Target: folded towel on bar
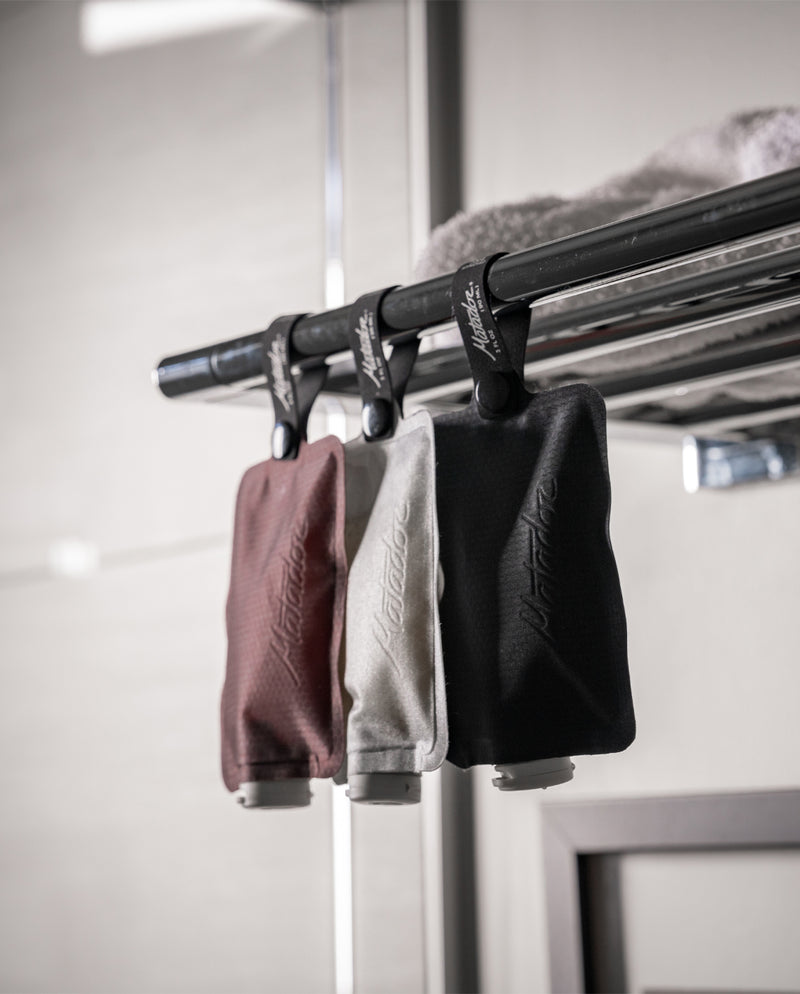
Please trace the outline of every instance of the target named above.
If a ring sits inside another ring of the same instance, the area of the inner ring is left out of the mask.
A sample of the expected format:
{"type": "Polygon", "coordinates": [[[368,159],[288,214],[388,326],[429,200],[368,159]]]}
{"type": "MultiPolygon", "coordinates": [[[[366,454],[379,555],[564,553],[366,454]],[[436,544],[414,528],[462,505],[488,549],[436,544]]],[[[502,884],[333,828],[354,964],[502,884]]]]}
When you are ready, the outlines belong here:
{"type": "MultiPolygon", "coordinates": [[[[800,165],[800,106],[739,112],[710,127],[694,130],[668,143],[632,172],[617,176],[573,199],[548,196],[458,214],[435,229],[415,268],[415,278],[423,280],[454,270],[467,261],[496,252],[514,252],[800,165]]],[[[584,360],[578,356],[547,382],[574,379],[578,367],[581,378],[615,373],[701,352],[728,341],[800,319],[800,306],[787,306],[779,311],[738,319],[728,323],[584,360]]],[[[684,263],[680,268],[642,274],[631,281],[607,284],[578,295],[538,301],[533,309],[532,330],[540,318],[668,282],[762,254],[764,245],[735,246],[717,254],[684,263]]],[[[786,233],[770,240],[769,252],[800,245],[800,233],[786,233]]],[[[435,346],[453,345],[458,342],[458,331],[434,336],[435,346]]],[[[735,385],[725,389],[735,396],[735,385]]],[[[791,392],[798,392],[796,378],[791,392]]],[[[772,397],[775,388],[765,386],[772,397]]]]}

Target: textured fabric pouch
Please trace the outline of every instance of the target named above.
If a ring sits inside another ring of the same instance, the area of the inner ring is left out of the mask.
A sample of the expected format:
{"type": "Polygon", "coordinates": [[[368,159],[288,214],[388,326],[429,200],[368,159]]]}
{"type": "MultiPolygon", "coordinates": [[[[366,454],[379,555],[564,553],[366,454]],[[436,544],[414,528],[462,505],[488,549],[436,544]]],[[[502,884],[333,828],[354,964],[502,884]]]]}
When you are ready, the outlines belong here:
{"type": "Polygon", "coordinates": [[[618,575],[609,537],[610,490],[605,437],[605,409],[601,395],[581,383],[532,395],[521,386],[521,361],[527,314],[511,315],[504,340],[502,316],[495,321],[489,308],[484,265],[462,267],[454,282],[453,298],[477,385],[467,409],[435,418],[437,494],[442,564],[446,582],[440,607],[448,699],[449,760],[464,769],[477,764],[496,764],[500,789],[546,786],[572,777],[571,755],[620,751],[631,743],[635,729],[627,660],[625,617],[618,575]]]}
{"type": "MultiPolygon", "coordinates": [[[[419,412],[406,419],[397,416],[405,383],[416,353],[416,342],[396,348],[388,365],[384,361],[377,333],[381,292],[357,301],[350,316],[355,328],[365,312],[372,316],[373,352],[381,369],[396,409],[393,426],[374,440],[357,439],[345,446],[347,508],[347,545],[349,562],[344,683],[352,702],[347,724],[347,770],[350,800],[377,803],[409,803],[420,799],[420,773],[439,768],[447,752],[446,706],[437,595],[438,553],[433,422],[428,412],[419,412]]],[[[375,400],[374,391],[361,383],[366,408],[375,400]]],[[[365,430],[375,418],[365,417],[365,430]]]]}
{"type": "MultiPolygon", "coordinates": [[[[295,411],[280,421],[276,402],[275,450],[287,457],[270,459],[248,469],[241,482],[236,503],[230,587],[226,613],[228,641],[226,676],[222,697],[222,769],[225,784],[245,806],[302,806],[310,801],[308,778],[328,778],[338,771],[344,754],[344,726],[338,666],[346,589],[346,564],[344,548],[344,460],[342,442],[330,436],[309,445],[303,438],[309,408],[325,374],[321,375],[297,419],[295,411]]],[[[286,348],[283,375],[290,377],[286,348]]],[[[288,338],[291,322],[279,328],[288,338]]],[[[271,326],[273,347],[277,329],[271,326]]],[[[275,379],[267,375],[271,390],[275,379]]]]}

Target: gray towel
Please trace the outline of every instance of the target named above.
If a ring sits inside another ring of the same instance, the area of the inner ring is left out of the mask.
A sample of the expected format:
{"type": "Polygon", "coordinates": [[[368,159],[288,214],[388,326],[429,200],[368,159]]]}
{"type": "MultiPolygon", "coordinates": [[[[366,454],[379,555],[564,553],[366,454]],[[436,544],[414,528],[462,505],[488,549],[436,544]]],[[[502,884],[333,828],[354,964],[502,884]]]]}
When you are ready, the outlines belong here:
{"type": "MultiPolygon", "coordinates": [[[[800,108],[787,107],[738,113],[713,126],[691,132],[672,141],[631,172],[613,178],[575,198],[541,197],[466,213],[461,212],[435,230],[415,269],[416,278],[422,280],[454,270],[467,261],[501,251],[512,252],[800,165],[800,108]]],[[[793,307],[626,350],[574,364],[549,382],[573,378],[579,368],[581,378],[614,373],[701,352],[716,345],[800,318],[800,307],[793,307]]],[[[532,312],[532,329],[541,317],[612,298],[630,291],[630,285],[612,283],[577,297],[537,302],[532,312]]],[[[681,275],[691,275],[765,251],[754,246],[734,248],[717,257],[696,260],[682,267],[681,275]]],[[[794,395],[800,386],[797,377],[763,386],[770,396],[794,395]]],[[[635,287],[643,290],[677,277],[669,270],[638,277],[635,287]]],[[[774,250],[800,245],[800,235],[788,234],[772,241],[774,250]]],[[[457,331],[434,337],[439,346],[460,344],[457,331]]],[[[730,386],[730,396],[738,396],[738,386],[730,386]]]]}

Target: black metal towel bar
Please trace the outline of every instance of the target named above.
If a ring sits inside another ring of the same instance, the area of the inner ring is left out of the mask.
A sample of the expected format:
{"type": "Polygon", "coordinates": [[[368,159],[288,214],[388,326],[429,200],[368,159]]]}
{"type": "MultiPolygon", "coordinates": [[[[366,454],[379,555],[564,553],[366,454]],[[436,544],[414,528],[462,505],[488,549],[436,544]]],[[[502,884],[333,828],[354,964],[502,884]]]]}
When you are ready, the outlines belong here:
{"type": "MultiPolygon", "coordinates": [[[[497,304],[525,300],[530,301],[601,279],[614,277],[800,222],[800,169],[793,169],[530,248],[498,259],[489,272],[489,286],[497,304]]],[[[156,370],[158,386],[165,396],[174,397],[256,377],[261,373],[261,338],[258,332],[162,359],[156,370]]],[[[452,319],[450,292],[452,273],[392,290],[384,299],[381,311],[389,336],[443,324],[452,319]]],[[[346,307],[303,317],[293,332],[292,346],[298,360],[327,356],[347,349],[346,307]]]]}

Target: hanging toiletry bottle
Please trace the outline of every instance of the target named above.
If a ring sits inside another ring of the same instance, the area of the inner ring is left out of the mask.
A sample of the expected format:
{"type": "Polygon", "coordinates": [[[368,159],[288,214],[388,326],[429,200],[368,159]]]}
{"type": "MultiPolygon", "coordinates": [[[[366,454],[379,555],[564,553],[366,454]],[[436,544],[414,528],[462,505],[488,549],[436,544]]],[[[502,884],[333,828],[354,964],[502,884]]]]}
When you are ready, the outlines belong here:
{"type": "Polygon", "coordinates": [[[346,563],[344,551],[344,463],[342,442],[331,436],[309,444],[304,436],[311,407],[324,382],[327,366],[321,365],[302,371],[296,384],[290,368],[291,330],[300,316],[278,318],[263,335],[264,370],[275,413],[272,458],[248,469],[241,482],[236,503],[230,586],[226,612],[228,642],[227,665],[221,705],[223,778],[245,807],[291,807],[309,804],[310,778],[329,778],[338,771],[344,755],[344,723],[338,666],[346,586],[346,563]]]}
{"type": "Polygon", "coordinates": [[[347,722],[347,760],[348,794],[352,801],[371,803],[413,803],[420,799],[421,773],[440,767],[448,747],[443,667],[438,612],[438,532],[436,514],[434,440],[431,415],[425,410],[402,418],[402,399],[418,348],[417,336],[395,345],[387,364],[380,340],[380,305],[388,290],[361,297],[349,310],[350,335],[363,403],[363,436],[345,445],[347,522],[348,578],[344,682],[352,703],[347,722]]]}
{"type": "Polygon", "coordinates": [[[503,790],[544,787],[572,779],[573,755],[616,752],[629,746],[635,730],[627,657],[625,616],[617,570],[609,538],[610,487],[606,453],[604,401],[595,390],[581,383],[532,394],[524,388],[522,375],[529,320],[528,307],[511,306],[493,316],[487,276],[496,256],[462,267],[454,276],[452,301],[474,378],[474,393],[467,408],[434,419],[437,465],[437,494],[441,556],[446,582],[440,608],[448,698],[449,760],[462,768],[493,763],[499,775],[493,782],[503,790]]]}

